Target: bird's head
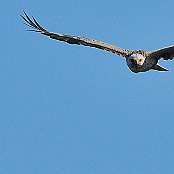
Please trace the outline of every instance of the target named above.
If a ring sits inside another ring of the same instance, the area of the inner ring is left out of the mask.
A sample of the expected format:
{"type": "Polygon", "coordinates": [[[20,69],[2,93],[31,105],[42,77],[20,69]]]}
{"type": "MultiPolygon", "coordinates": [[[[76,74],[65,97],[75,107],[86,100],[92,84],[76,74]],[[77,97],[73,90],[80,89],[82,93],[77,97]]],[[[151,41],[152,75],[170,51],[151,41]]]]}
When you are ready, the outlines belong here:
{"type": "Polygon", "coordinates": [[[135,53],[131,55],[126,59],[126,63],[127,61],[128,66],[135,67],[140,67],[144,64],[145,58],[143,55],[136,53],[135,53]]]}
{"type": "Polygon", "coordinates": [[[136,73],[145,71],[146,67],[146,65],[144,64],[146,57],[141,54],[137,53],[134,53],[130,55],[131,56],[126,57],[126,61],[128,66],[130,70],[136,73]]]}

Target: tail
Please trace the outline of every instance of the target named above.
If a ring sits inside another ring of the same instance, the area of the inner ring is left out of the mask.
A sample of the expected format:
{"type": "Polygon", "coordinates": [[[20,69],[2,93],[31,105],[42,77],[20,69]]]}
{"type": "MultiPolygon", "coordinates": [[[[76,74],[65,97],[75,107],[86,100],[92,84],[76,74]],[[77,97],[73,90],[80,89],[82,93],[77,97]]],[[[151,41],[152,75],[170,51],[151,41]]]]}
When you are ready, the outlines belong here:
{"type": "Polygon", "coordinates": [[[151,69],[159,71],[168,71],[170,70],[166,69],[158,64],[157,64],[151,69]]]}

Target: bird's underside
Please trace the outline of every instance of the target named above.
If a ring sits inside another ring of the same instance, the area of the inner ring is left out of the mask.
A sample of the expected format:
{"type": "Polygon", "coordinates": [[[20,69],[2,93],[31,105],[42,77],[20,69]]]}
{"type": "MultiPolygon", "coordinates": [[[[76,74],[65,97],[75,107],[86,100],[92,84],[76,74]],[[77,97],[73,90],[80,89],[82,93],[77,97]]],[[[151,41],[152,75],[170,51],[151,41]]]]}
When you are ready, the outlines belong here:
{"type": "Polygon", "coordinates": [[[167,60],[172,60],[174,56],[174,46],[171,46],[160,49],[154,51],[134,50],[126,50],[113,45],[92,39],[81,37],[73,36],[51,32],[50,32],[46,30],[42,27],[40,25],[35,19],[33,16],[31,20],[28,15],[24,12],[25,17],[21,15],[21,16],[24,20],[26,25],[32,28],[28,31],[33,31],[38,32],[44,35],[48,36],[53,39],[66,42],[70,44],[74,44],[87,46],[94,47],[100,49],[105,50],[118,55],[126,58],[126,62],[130,70],[135,73],[147,71],[151,69],[161,71],[169,71],[158,64],[158,60],[162,58],[162,59],[167,60]]]}

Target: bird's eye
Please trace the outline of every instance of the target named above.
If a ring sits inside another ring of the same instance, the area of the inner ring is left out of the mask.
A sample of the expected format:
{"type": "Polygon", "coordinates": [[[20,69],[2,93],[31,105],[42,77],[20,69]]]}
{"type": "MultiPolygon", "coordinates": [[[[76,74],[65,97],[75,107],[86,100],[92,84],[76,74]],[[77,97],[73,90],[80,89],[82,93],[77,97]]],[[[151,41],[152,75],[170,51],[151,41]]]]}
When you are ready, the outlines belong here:
{"type": "Polygon", "coordinates": [[[143,59],[139,59],[140,63],[142,60],[143,59]]]}
{"type": "Polygon", "coordinates": [[[133,59],[130,59],[130,62],[133,62],[133,59]]]}

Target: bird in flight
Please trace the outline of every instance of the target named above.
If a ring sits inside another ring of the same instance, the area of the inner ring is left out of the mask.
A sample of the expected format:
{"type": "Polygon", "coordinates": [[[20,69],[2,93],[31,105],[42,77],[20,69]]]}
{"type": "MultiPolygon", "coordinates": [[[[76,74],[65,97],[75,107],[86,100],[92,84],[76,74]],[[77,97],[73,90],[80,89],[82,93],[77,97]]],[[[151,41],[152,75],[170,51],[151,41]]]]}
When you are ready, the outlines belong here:
{"type": "Polygon", "coordinates": [[[174,56],[174,45],[166,47],[152,51],[136,50],[128,50],[120,48],[116,46],[99,41],[92,39],[81,37],[62,34],[54,33],[55,32],[50,32],[46,30],[38,23],[34,17],[33,16],[31,20],[25,11],[22,12],[24,12],[24,16],[21,15],[21,16],[25,22],[26,25],[32,28],[32,29],[28,30],[31,31],[38,32],[44,35],[48,36],[52,39],[56,39],[57,40],[66,42],[69,44],[74,44],[88,46],[93,47],[111,52],[120,56],[124,57],[126,60],[127,65],[132,72],[136,73],[141,72],[145,72],[150,70],[167,71],[169,71],[168,70],[158,64],[158,60],[162,58],[162,59],[167,60],[172,60],[174,56]]]}

